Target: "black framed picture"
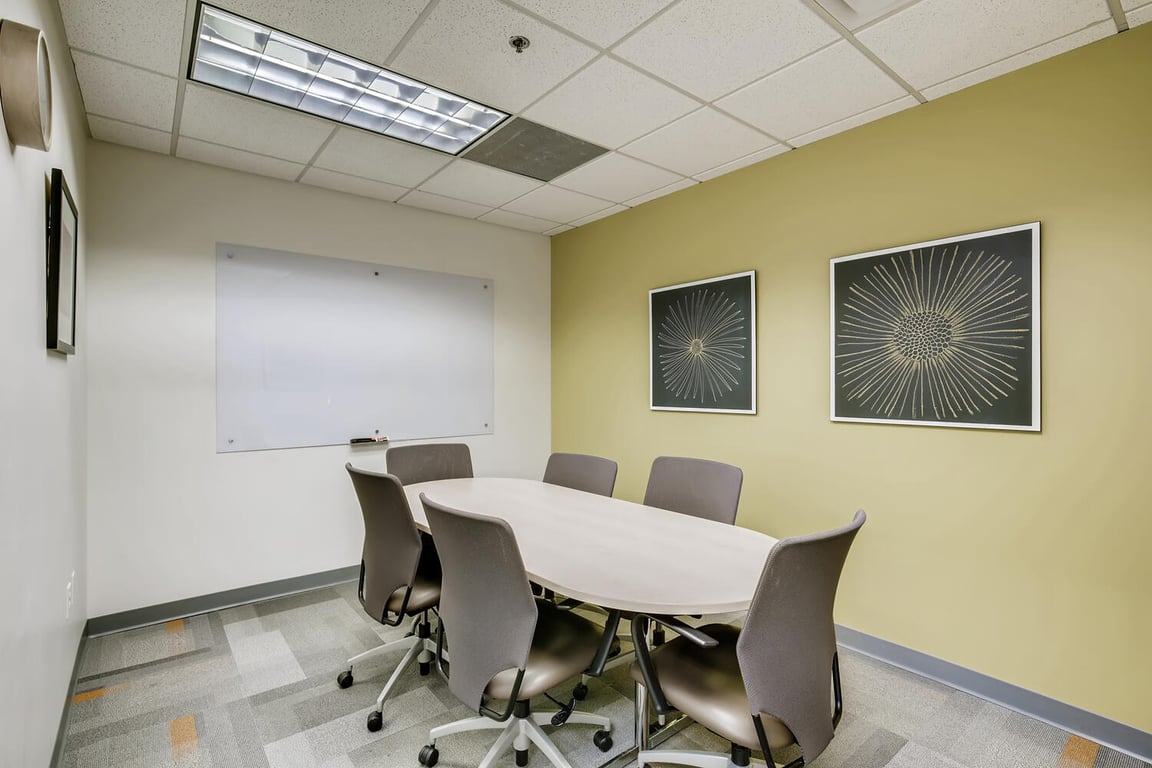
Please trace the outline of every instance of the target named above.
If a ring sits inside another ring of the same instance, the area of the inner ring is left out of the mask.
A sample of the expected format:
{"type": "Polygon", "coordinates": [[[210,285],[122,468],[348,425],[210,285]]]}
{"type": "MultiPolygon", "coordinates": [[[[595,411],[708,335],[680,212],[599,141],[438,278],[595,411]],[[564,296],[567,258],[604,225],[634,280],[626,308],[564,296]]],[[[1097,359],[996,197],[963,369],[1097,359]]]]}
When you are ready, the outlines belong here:
{"type": "Polygon", "coordinates": [[[755,271],[749,271],[649,290],[650,330],[650,409],[655,410],[694,411],[756,414],[755,271]]]}
{"type": "Polygon", "coordinates": [[[831,420],[1032,431],[1040,431],[1040,308],[1039,221],[1026,224],[841,257],[831,260],[831,420]]]}
{"type": "Polygon", "coordinates": [[[52,169],[48,215],[47,294],[46,314],[47,326],[47,348],[65,354],[75,353],[75,327],[77,247],[78,241],[78,217],[75,204],[61,169],[52,169]]]}

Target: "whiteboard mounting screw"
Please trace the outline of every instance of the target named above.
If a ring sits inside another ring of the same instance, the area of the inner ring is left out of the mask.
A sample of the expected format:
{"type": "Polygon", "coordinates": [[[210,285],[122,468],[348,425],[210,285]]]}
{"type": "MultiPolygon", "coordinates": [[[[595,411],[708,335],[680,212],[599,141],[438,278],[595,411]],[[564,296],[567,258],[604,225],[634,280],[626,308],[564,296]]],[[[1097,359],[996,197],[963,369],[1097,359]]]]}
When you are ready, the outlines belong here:
{"type": "Polygon", "coordinates": [[[234,439],[228,439],[227,442],[228,444],[232,444],[234,443],[234,439]]]}
{"type": "Polygon", "coordinates": [[[515,50],[517,54],[521,53],[531,45],[530,40],[526,37],[522,35],[515,35],[509,38],[509,43],[515,50]]]}

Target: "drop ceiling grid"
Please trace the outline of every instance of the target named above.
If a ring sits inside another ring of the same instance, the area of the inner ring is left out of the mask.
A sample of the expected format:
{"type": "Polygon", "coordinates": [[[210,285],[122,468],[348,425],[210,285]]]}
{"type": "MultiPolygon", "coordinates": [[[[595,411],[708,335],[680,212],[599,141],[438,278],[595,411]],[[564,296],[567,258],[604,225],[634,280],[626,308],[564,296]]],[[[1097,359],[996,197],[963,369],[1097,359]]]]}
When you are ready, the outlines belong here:
{"type": "Polygon", "coordinates": [[[88,119],[93,138],[98,140],[135,147],[162,154],[169,154],[171,145],[171,133],[98,116],[90,113],[88,119]]]}
{"type": "Polygon", "coordinates": [[[176,156],[182,158],[289,181],[294,180],[304,168],[302,164],[260,155],[183,136],[178,140],[176,156]]]}
{"type": "Polygon", "coordinates": [[[451,161],[451,157],[401,142],[380,137],[352,128],[341,127],[313,161],[314,166],[328,170],[410,188],[415,187],[451,161]]]}
{"type": "Polygon", "coordinates": [[[171,131],[177,86],[176,79],[134,67],[112,60],[74,50],[73,57],[77,79],[83,95],[86,112],[99,116],[158,130],[171,131]]]}
{"type": "Polygon", "coordinates": [[[70,47],[120,61],[172,77],[178,77],[184,65],[179,59],[179,45],[174,44],[184,33],[185,4],[183,0],[60,0],[61,13],[70,47]]]}
{"type": "Polygon", "coordinates": [[[556,186],[620,203],[667,186],[683,179],[682,175],[618,153],[608,153],[553,180],[556,186]]]}
{"type": "Polygon", "coordinates": [[[776,143],[761,132],[710,107],[704,107],[622,147],[620,152],[687,176],[692,176],[719,166],[776,143]]]}
{"type": "Polygon", "coordinates": [[[296,113],[267,103],[238,97],[211,87],[187,84],[180,124],[180,136],[192,138],[303,164],[310,160],[331,132],[331,124],[326,121],[296,113]]]}
{"type": "Polygon", "coordinates": [[[419,186],[419,190],[456,199],[473,204],[497,208],[541,186],[542,182],[485,165],[458,159],[449,164],[419,186]]]}

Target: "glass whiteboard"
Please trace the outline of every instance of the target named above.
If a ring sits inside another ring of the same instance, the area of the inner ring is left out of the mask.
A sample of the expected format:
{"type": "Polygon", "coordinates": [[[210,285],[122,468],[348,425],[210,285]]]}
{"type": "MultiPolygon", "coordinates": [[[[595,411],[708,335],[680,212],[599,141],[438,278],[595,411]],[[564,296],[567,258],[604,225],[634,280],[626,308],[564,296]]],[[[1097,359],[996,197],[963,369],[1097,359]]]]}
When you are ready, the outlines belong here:
{"type": "Polygon", "coordinates": [[[218,243],[216,300],[217,417],[216,452],[226,452],[343,444],[357,438],[376,437],[403,440],[493,433],[494,421],[494,282],[486,279],[218,243]]]}

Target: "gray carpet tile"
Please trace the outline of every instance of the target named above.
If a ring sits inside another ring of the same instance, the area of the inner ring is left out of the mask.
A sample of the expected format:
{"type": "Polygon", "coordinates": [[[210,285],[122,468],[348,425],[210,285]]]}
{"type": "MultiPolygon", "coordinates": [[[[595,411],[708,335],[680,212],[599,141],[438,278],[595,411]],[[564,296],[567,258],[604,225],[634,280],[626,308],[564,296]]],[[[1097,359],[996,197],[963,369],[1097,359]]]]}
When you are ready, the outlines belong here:
{"type": "MultiPolygon", "coordinates": [[[[403,651],[376,657],[355,665],[353,686],[340,690],[335,681],[350,657],[406,635],[410,626],[385,627],[365,616],[358,602],[354,582],[91,639],[83,659],[61,762],[63,768],[357,768],[418,765],[416,758],[432,727],[475,715],[460,704],[437,672],[421,677],[414,666],[401,675],[383,709],[383,729],[369,733],[365,720],[403,651]]],[[[828,749],[813,764],[815,768],[1152,768],[1145,763],[953,689],[849,651],[841,651],[845,714],[828,749]]],[[[591,742],[596,727],[572,724],[546,729],[575,768],[597,767],[634,746],[632,683],[626,662],[589,683],[588,697],[576,707],[611,718],[614,746],[603,754],[591,742]]],[[[498,735],[498,730],[449,735],[438,742],[441,767],[454,768],[477,765],[498,735]]],[[[727,752],[730,745],[702,727],[690,724],[658,747],[727,752]]],[[[545,768],[549,761],[533,747],[528,766],[545,768]]],[[[544,698],[532,702],[533,710],[553,710],[555,705],[544,698]]],[[[574,680],[552,693],[567,702],[574,680]]],[[[512,768],[516,760],[510,750],[496,766],[512,768]]],[[[800,755],[795,748],[776,757],[786,762],[800,755]]],[[[596,609],[579,609],[590,617],[604,619],[596,609]]]]}

